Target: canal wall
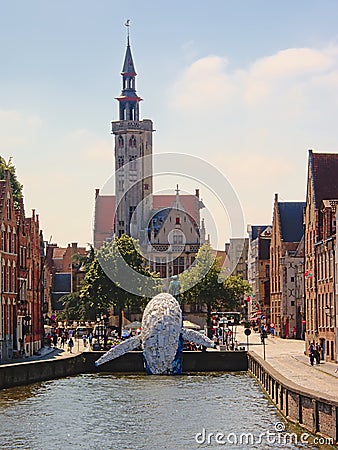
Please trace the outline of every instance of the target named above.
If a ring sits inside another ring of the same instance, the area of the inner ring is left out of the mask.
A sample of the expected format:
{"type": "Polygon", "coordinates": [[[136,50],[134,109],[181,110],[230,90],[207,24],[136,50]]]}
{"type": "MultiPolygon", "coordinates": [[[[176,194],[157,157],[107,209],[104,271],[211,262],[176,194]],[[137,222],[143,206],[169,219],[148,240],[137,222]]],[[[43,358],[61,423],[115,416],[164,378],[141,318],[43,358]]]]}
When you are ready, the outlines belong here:
{"type": "Polygon", "coordinates": [[[318,395],[317,391],[308,389],[300,386],[287,379],[278,372],[269,364],[255,353],[248,352],[248,369],[252,375],[256,378],[275,405],[284,416],[288,420],[306,429],[312,433],[327,437],[332,438],[335,443],[338,442],[338,402],[333,401],[330,397],[323,394],[318,395]]]}
{"type": "Polygon", "coordinates": [[[49,359],[7,364],[0,366],[0,389],[17,386],[64,377],[82,373],[87,361],[83,353],[72,357],[62,358],[54,358],[49,359]]]}
{"type": "MultiPolygon", "coordinates": [[[[214,372],[212,371],[230,372],[247,371],[248,367],[248,361],[245,351],[228,352],[210,351],[204,352],[188,351],[182,352],[182,361],[183,373],[194,372],[214,372]]],[[[94,367],[94,363],[102,354],[102,352],[93,352],[85,353],[87,360],[87,371],[108,372],[145,373],[142,352],[135,351],[127,353],[120,357],[110,361],[96,368],[94,367]]]]}
{"type": "MultiPolygon", "coordinates": [[[[119,373],[145,373],[142,352],[130,352],[114,360],[108,362],[96,368],[94,363],[104,352],[85,352],[78,355],[26,362],[0,365],[0,389],[11,387],[84,373],[102,372],[119,373]]],[[[241,351],[231,352],[223,352],[211,351],[209,352],[183,352],[183,372],[230,372],[247,371],[248,367],[248,363],[246,352],[241,351]]]]}

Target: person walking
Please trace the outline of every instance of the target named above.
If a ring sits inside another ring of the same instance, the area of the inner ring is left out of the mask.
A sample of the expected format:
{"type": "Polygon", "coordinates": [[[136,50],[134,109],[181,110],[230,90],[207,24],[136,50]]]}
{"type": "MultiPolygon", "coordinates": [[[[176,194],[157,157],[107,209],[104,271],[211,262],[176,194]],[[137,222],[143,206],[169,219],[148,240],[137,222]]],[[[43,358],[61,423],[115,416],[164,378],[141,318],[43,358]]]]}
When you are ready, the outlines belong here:
{"type": "Polygon", "coordinates": [[[72,337],[70,337],[68,343],[68,350],[71,354],[72,353],[72,349],[74,346],[74,342],[72,337]]]}
{"type": "Polygon", "coordinates": [[[314,354],[316,360],[316,364],[320,364],[320,354],[321,348],[320,344],[316,343],[318,344],[315,345],[314,354]]]}
{"type": "Polygon", "coordinates": [[[315,348],[313,343],[311,343],[308,348],[310,361],[311,366],[315,365],[314,364],[315,354],[314,355],[315,348]]]}
{"type": "Polygon", "coordinates": [[[64,348],[64,346],[66,342],[67,338],[65,332],[63,332],[61,336],[61,342],[60,347],[64,348]]]}
{"type": "Polygon", "coordinates": [[[93,335],[90,331],[88,339],[89,343],[89,346],[92,347],[92,346],[93,335]]]}

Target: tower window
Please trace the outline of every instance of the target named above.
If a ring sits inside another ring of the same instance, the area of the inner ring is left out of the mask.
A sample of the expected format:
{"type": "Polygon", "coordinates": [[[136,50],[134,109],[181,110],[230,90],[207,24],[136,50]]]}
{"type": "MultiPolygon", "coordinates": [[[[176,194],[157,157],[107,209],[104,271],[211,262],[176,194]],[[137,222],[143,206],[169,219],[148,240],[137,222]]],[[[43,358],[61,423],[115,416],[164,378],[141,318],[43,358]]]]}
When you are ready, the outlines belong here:
{"type": "Polygon", "coordinates": [[[137,156],[135,155],[129,155],[130,166],[130,170],[136,170],[136,162],[137,156]]]}
{"type": "Polygon", "coordinates": [[[132,147],[136,147],[136,139],[134,135],[132,135],[129,141],[129,146],[132,147]]]}
{"type": "Polygon", "coordinates": [[[124,143],[123,137],[120,135],[118,137],[118,143],[119,147],[123,147],[124,143]]]}
{"type": "Polygon", "coordinates": [[[124,164],[124,156],[119,156],[118,159],[118,168],[121,168],[124,164]]]}

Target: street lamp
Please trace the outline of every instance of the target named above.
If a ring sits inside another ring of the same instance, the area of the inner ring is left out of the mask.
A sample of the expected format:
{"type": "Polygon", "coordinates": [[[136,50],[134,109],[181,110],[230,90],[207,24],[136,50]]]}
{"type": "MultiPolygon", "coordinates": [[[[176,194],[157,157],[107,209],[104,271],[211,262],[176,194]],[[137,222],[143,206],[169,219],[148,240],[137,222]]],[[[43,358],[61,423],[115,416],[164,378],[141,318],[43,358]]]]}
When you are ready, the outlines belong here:
{"type": "Polygon", "coordinates": [[[106,346],[106,334],[105,332],[106,328],[105,324],[106,316],[102,315],[98,316],[97,315],[96,335],[99,347],[101,348],[101,344],[100,339],[101,338],[105,339],[103,344],[105,348],[106,346]]]}

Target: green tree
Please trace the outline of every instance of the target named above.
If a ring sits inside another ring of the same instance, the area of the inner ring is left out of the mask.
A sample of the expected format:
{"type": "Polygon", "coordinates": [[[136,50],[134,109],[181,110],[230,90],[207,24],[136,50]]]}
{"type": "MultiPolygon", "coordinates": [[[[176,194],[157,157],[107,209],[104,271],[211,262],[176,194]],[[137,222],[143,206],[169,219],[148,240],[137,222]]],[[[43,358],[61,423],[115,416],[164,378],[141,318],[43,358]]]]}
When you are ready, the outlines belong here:
{"type": "Polygon", "coordinates": [[[211,312],[215,310],[221,309],[230,311],[239,309],[243,298],[245,294],[250,292],[250,285],[239,276],[231,276],[222,281],[220,259],[215,257],[215,252],[207,242],[200,248],[193,266],[179,276],[182,292],[183,290],[183,301],[189,303],[196,303],[207,308],[207,315],[206,319],[208,330],[211,328],[211,312]]]}
{"type": "Polygon", "coordinates": [[[80,254],[82,253],[77,253],[72,256],[72,259],[73,263],[78,265],[78,268],[82,268],[86,273],[88,271],[92,262],[94,261],[95,257],[95,250],[92,244],[87,244],[89,245],[89,249],[85,255],[80,254]]]}
{"type": "Polygon", "coordinates": [[[224,299],[224,303],[229,311],[234,311],[239,310],[243,302],[243,298],[252,292],[251,288],[247,281],[240,276],[230,276],[223,281],[223,286],[225,290],[226,294],[224,299]]]}
{"type": "Polygon", "coordinates": [[[150,272],[139,250],[138,242],[134,239],[126,235],[120,237],[116,237],[111,242],[105,243],[97,253],[86,274],[80,292],[80,302],[89,315],[89,310],[99,313],[106,312],[113,306],[116,314],[120,315],[119,331],[121,331],[122,321],[122,311],[126,310],[140,311],[152,295],[148,296],[144,295],[147,279],[149,279],[149,285],[154,286],[153,293],[155,293],[158,285],[156,281],[156,275],[150,272]],[[126,289],[126,286],[130,287],[131,292],[126,289]],[[138,275],[144,275],[140,278],[138,275]],[[131,269],[130,273],[127,268],[131,269]]]}
{"type": "Polygon", "coordinates": [[[23,187],[23,186],[17,179],[15,166],[12,163],[12,158],[10,157],[7,163],[4,158],[0,155],[0,179],[4,179],[5,177],[5,171],[8,170],[10,175],[10,180],[13,193],[13,196],[14,208],[18,209],[20,205],[20,201],[23,195],[22,193],[23,187]]]}

